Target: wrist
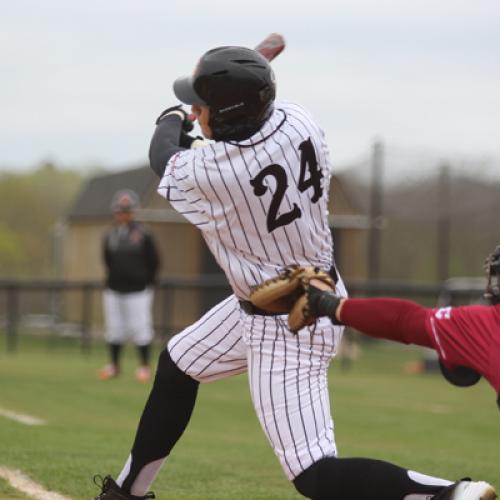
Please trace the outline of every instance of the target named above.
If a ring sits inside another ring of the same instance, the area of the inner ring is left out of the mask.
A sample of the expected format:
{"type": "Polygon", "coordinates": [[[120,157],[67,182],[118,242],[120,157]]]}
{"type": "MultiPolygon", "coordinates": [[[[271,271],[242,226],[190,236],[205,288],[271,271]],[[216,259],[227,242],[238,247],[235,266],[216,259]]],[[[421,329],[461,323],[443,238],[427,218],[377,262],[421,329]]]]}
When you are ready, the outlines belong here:
{"type": "Polygon", "coordinates": [[[342,310],[347,300],[346,298],[339,298],[339,301],[332,316],[334,317],[336,324],[345,324],[342,322],[341,313],[342,315],[342,310]]]}
{"type": "Polygon", "coordinates": [[[168,116],[176,115],[177,116],[183,121],[185,118],[184,113],[176,110],[177,111],[172,111],[166,114],[165,117],[168,116]]]}
{"type": "Polygon", "coordinates": [[[309,297],[308,296],[310,312],[313,316],[318,317],[326,316],[331,318],[333,321],[338,306],[341,299],[332,292],[320,290],[314,286],[310,286],[308,291],[309,297]]]}
{"type": "Polygon", "coordinates": [[[157,125],[163,120],[169,116],[176,116],[180,118],[182,123],[183,120],[184,122],[185,117],[183,112],[179,110],[172,110],[160,115],[156,121],[156,125],[157,125]]]}

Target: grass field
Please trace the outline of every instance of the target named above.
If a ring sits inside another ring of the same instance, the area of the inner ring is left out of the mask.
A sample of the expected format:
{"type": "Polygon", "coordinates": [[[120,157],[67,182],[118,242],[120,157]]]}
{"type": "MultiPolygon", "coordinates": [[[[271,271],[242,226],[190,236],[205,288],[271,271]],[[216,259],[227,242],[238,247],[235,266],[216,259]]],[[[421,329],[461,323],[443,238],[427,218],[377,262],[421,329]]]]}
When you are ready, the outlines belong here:
{"type": "MultiPolygon", "coordinates": [[[[119,380],[99,382],[95,376],[96,371],[106,360],[104,346],[96,344],[89,355],[82,355],[73,340],[22,339],[17,352],[9,353],[0,344],[0,407],[46,419],[47,426],[30,427],[0,416],[0,465],[19,469],[47,488],[77,499],[90,499],[97,491],[91,480],[95,473],[117,475],[128,454],[137,422],[149,388],[134,382],[135,354],[130,346],[126,351],[125,372],[119,380]]],[[[454,479],[466,476],[484,479],[500,487],[500,419],[492,389],[484,382],[471,389],[456,389],[436,375],[403,375],[403,363],[419,357],[419,350],[381,343],[363,349],[360,358],[348,372],[341,371],[339,363],[334,361],[330,371],[330,390],[340,456],[366,456],[389,460],[419,471],[454,479]]],[[[203,386],[190,426],[160,474],[153,488],[159,498],[182,500],[287,499],[301,498],[287,481],[262,433],[252,408],[245,375],[203,386]]],[[[25,498],[0,479],[0,500],[25,498]]]]}

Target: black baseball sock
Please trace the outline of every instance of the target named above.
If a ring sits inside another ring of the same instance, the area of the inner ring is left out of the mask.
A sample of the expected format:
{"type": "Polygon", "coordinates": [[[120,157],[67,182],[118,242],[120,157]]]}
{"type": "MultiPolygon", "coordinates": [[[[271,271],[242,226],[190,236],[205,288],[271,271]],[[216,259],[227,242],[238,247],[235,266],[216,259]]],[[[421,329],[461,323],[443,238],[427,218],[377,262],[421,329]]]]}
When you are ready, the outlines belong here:
{"type": "Polygon", "coordinates": [[[140,361],[142,366],[149,366],[151,348],[151,344],[146,344],[148,345],[137,345],[137,349],[139,356],[140,361]]]}
{"type": "Polygon", "coordinates": [[[449,484],[447,481],[417,473],[383,461],[363,458],[342,458],[326,457],[315,463],[294,479],[294,485],[301,494],[313,500],[402,500],[409,495],[433,495],[439,493],[449,484]]]}
{"type": "Polygon", "coordinates": [[[110,343],[109,345],[111,361],[114,366],[118,369],[119,369],[120,363],[120,357],[122,349],[122,344],[110,343]]]}
{"type": "Polygon", "coordinates": [[[144,495],[162,464],[162,460],[168,455],[184,431],[190,419],[194,407],[199,383],[181,371],[172,360],[167,349],[160,354],[156,375],[152,389],[140,420],[132,450],[130,468],[123,480],[121,487],[125,492],[130,493],[133,487],[133,495],[144,495]]]}

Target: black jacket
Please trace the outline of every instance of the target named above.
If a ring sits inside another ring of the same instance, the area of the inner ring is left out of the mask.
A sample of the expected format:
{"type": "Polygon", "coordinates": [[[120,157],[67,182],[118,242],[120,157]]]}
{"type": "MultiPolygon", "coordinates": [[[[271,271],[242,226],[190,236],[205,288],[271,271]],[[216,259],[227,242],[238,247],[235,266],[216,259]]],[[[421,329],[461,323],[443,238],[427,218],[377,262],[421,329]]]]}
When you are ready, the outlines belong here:
{"type": "Polygon", "coordinates": [[[123,226],[114,224],[105,234],[103,241],[103,256],[106,268],[106,287],[117,292],[125,293],[141,291],[154,284],[159,266],[159,260],[154,241],[149,231],[142,225],[133,221],[127,225],[123,226]]]}

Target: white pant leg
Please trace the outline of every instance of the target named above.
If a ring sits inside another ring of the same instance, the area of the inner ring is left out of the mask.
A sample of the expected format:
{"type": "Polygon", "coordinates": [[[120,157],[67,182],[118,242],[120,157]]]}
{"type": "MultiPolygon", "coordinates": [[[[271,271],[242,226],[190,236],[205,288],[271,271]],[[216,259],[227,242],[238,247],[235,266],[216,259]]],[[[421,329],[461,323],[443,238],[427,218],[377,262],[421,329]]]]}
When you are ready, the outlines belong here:
{"type": "Polygon", "coordinates": [[[142,291],[122,294],[124,307],[123,312],[124,320],[126,324],[127,332],[130,337],[136,345],[140,346],[149,344],[153,341],[154,335],[152,312],[153,301],[154,297],[154,290],[150,287],[142,291]]]}
{"type": "Polygon", "coordinates": [[[246,346],[241,338],[240,309],[236,296],[232,295],[215,306],[196,322],[172,338],[168,343],[168,349],[172,359],[180,369],[193,378],[201,382],[209,382],[245,372],[247,368],[246,346]]]}
{"type": "Polygon", "coordinates": [[[326,318],[319,320],[316,326],[303,329],[296,335],[289,331],[286,324],[286,316],[250,316],[242,313],[243,337],[248,346],[248,367],[250,388],[255,409],[262,427],[276,454],[287,476],[291,480],[321,458],[336,455],[333,427],[333,421],[331,416],[327,380],[327,369],[340,344],[343,327],[333,327],[330,321],[326,318]]]}
{"type": "Polygon", "coordinates": [[[117,292],[106,288],[103,292],[103,308],[105,324],[105,339],[108,343],[121,344],[126,340],[127,332],[127,327],[123,313],[125,307],[122,299],[123,294],[117,292]]]}

